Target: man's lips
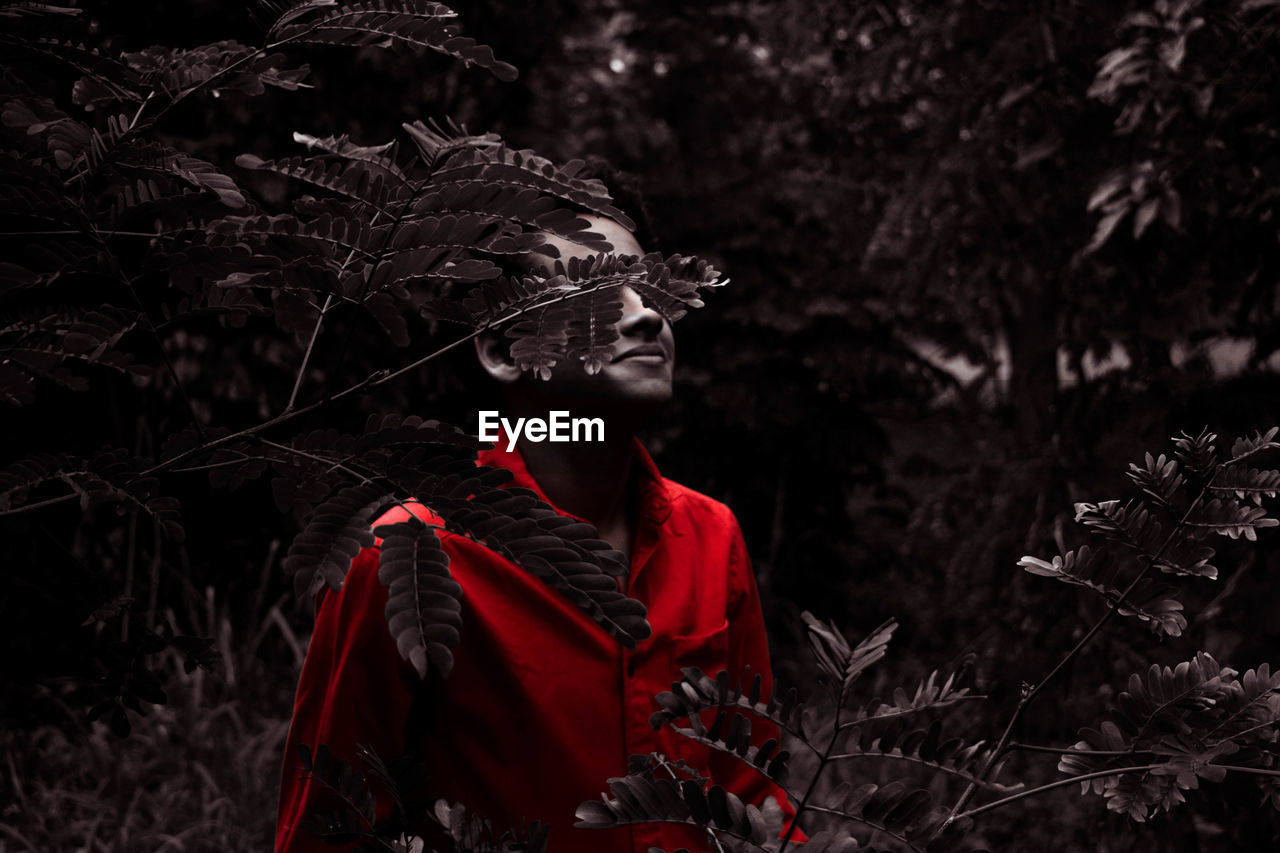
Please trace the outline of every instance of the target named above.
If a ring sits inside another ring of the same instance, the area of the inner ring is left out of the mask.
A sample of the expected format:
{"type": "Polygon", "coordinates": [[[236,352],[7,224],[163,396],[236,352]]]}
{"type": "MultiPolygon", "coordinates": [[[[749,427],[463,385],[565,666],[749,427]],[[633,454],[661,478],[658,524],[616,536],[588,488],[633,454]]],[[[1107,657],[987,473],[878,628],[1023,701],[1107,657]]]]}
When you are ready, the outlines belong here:
{"type": "Polygon", "coordinates": [[[660,345],[653,344],[651,345],[641,345],[625,351],[614,357],[613,361],[615,362],[633,358],[641,358],[654,359],[663,361],[667,361],[667,354],[660,345]]]}

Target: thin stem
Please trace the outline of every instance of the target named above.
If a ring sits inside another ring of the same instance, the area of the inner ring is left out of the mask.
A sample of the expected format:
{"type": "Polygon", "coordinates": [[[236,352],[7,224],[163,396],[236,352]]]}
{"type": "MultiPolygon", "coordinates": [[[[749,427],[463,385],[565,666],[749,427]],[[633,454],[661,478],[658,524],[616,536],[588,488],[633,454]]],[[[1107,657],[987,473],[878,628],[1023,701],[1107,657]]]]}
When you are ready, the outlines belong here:
{"type": "Polygon", "coordinates": [[[129,128],[131,129],[137,126],[146,107],[155,95],[154,89],[146,95],[130,122],[129,128]]]}
{"type": "Polygon", "coordinates": [[[173,473],[194,473],[239,465],[249,458],[247,454],[241,453],[239,458],[225,460],[220,462],[171,469],[173,473]]]}
{"type": "Polygon", "coordinates": [[[1080,783],[1086,781],[1129,773],[1148,772],[1162,768],[1163,764],[1150,764],[1152,765],[1133,766],[1100,771],[1074,776],[1016,793],[969,810],[949,819],[948,823],[956,820],[970,818],[1026,798],[1055,789],[1080,783]]]}
{"type": "Polygon", "coordinates": [[[370,485],[375,481],[368,476],[342,463],[282,444],[264,439],[258,439],[265,446],[328,466],[328,471],[342,471],[361,480],[362,485],[370,485]]]}
{"type": "Polygon", "coordinates": [[[834,693],[835,709],[831,734],[819,758],[818,766],[813,773],[807,788],[797,805],[795,813],[782,838],[778,853],[784,853],[797,826],[801,815],[808,808],[819,808],[810,805],[809,801],[823,772],[829,763],[830,757],[841,734],[840,716],[844,706],[846,684],[842,682],[838,691],[834,693]]]}
{"type": "Polygon", "coordinates": [[[1005,749],[1009,751],[1021,751],[1043,753],[1059,755],[1077,755],[1099,757],[1117,757],[1143,753],[1147,751],[1115,750],[1092,750],[1045,746],[1014,742],[1010,742],[1005,749]]]}
{"type": "Polygon", "coordinates": [[[79,496],[75,493],[69,493],[38,502],[27,504],[0,512],[0,516],[9,516],[23,513],[66,502],[77,498],[79,496]]]}
{"type": "Polygon", "coordinates": [[[1258,775],[1276,777],[1280,777],[1280,770],[1230,765],[1210,764],[1205,766],[1219,768],[1231,772],[1237,772],[1252,775],[1258,775]]]}
{"type": "Polygon", "coordinates": [[[988,699],[987,695],[966,695],[951,697],[945,700],[910,708],[899,708],[889,712],[873,714],[842,723],[837,727],[842,731],[853,727],[865,725],[870,722],[896,718],[929,710],[945,707],[957,702],[988,699]]]}
{"type": "MultiPolygon", "coordinates": [[[[970,781],[975,781],[976,777],[972,774],[965,771],[928,761],[916,755],[869,752],[861,753],[843,753],[829,756],[828,761],[838,761],[862,759],[876,759],[907,762],[930,768],[937,771],[970,781]]],[[[985,787],[997,787],[994,783],[983,781],[979,783],[985,787]]]]}
{"type": "Polygon", "coordinates": [[[317,339],[322,327],[325,317],[333,302],[333,295],[329,294],[326,298],[324,305],[320,311],[306,348],[287,404],[284,411],[288,412],[293,409],[307,370],[314,348],[317,339]]]}
{"type": "Polygon", "coordinates": [[[422,366],[483,334],[489,329],[507,322],[523,314],[570,299],[587,295],[612,284],[611,280],[606,280],[589,289],[576,290],[517,309],[483,324],[470,333],[427,355],[393,371],[383,371],[375,373],[341,391],[302,407],[286,411],[261,423],[210,441],[203,445],[182,452],[141,472],[136,479],[141,479],[169,470],[186,459],[258,434],[272,428],[296,419],[358,393],[370,391],[422,366]]]}

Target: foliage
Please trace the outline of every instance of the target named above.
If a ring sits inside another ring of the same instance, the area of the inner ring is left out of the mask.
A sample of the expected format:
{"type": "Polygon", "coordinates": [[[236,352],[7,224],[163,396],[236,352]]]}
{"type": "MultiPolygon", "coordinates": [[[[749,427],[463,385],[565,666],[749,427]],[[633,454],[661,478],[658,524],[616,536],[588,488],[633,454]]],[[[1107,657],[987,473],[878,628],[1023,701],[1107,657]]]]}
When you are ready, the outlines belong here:
{"type": "MultiPolygon", "coordinates": [[[[916,851],[966,849],[964,838],[979,816],[1064,785],[1079,783],[1084,793],[1101,793],[1110,809],[1144,822],[1152,810],[1185,803],[1185,792],[1237,773],[1258,784],[1264,806],[1276,806],[1276,779],[1280,777],[1280,681],[1265,664],[1240,676],[1203,652],[1173,668],[1152,665],[1145,676],[1134,674],[1116,700],[1111,719],[1081,732],[1082,740],[1067,749],[1013,742],[1011,738],[1028,707],[1115,614],[1133,616],[1165,631],[1171,626],[1126,603],[1152,571],[1192,581],[1216,576],[1207,565],[1215,550],[1204,542],[1214,536],[1255,538],[1256,530],[1278,524],[1260,506],[1262,496],[1274,497],[1275,470],[1248,469],[1242,463],[1279,446],[1276,429],[1236,441],[1228,458],[1219,458],[1213,433],[1175,438],[1175,458],[1145,456],[1144,464],[1131,466],[1130,477],[1143,493],[1126,503],[1081,504],[1078,523],[1101,541],[1095,553],[1117,561],[1122,590],[1079,582],[1081,559],[1024,557],[1020,564],[1030,572],[1103,592],[1108,604],[1106,611],[1053,669],[1025,689],[1001,736],[992,744],[944,735],[939,711],[976,697],[959,677],[933,674],[912,695],[898,688],[890,701],[855,702],[852,689],[867,668],[882,658],[897,624],[891,620],[853,647],[834,626],[806,614],[809,642],[825,691],[811,698],[812,713],[791,692],[762,698],[759,678],[746,673],[735,688],[726,670],[712,678],[694,667],[656,699],[662,708],[650,722],[735,756],[784,788],[799,814],[820,817],[819,829],[800,848],[851,850],[872,843],[916,851]],[[1060,753],[1059,769],[1067,778],[1036,787],[1000,782],[1004,760],[1014,750],[1060,753]],[[848,774],[838,783],[820,785],[843,764],[869,760],[928,767],[936,778],[924,787],[905,771],[882,785],[848,774]],[[804,774],[792,773],[787,749],[775,754],[776,741],[753,745],[749,716],[767,720],[789,735],[789,744],[812,756],[804,774]],[[998,795],[979,806],[970,805],[979,791],[998,795]],[[945,795],[946,783],[964,786],[958,796],[945,795]]],[[[610,795],[601,802],[585,802],[578,813],[580,827],[597,828],[652,821],[678,821],[702,827],[716,849],[783,851],[792,843],[793,827],[717,787],[655,776],[652,764],[610,781],[610,795]]]]}
{"type": "MultiPolygon", "coordinates": [[[[588,526],[564,519],[530,493],[500,488],[508,473],[474,465],[479,442],[438,421],[373,415],[354,433],[304,427],[345,400],[384,386],[486,330],[504,325],[522,367],[544,375],[559,361],[579,362],[591,373],[611,358],[623,283],[674,320],[721,280],[708,264],[679,256],[618,257],[574,210],[592,211],[631,226],[599,180],[581,175],[581,160],[558,166],[530,151],[509,149],[493,134],[470,135],[454,124],[405,123],[413,151],[294,132],[308,152],[284,158],[237,157],[241,174],[183,151],[166,126],[187,101],[298,93],[309,71],[288,58],[299,47],[425,48],[510,80],[515,70],[459,31],[453,10],[431,1],[273,3],[262,47],[224,40],[197,47],[110,51],[85,46],[71,37],[79,9],[13,3],[4,81],[5,187],[1,396],[32,432],[54,416],[52,387],[83,393],[121,372],[108,393],[142,399],[152,428],[132,440],[106,435],[6,460],[0,474],[0,513],[8,518],[77,501],[82,513],[61,520],[104,551],[93,559],[133,566],[142,513],[160,536],[148,556],[157,566],[185,554],[180,478],[204,471],[219,490],[267,477],[279,511],[297,511],[306,522],[283,560],[301,598],[340,585],[358,549],[375,543],[370,523],[386,505],[413,498],[434,512],[438,525],[406,523],[393,531],[378,575],[394,592],[386,617],[402,653],[425,679],[432,668],[447,673],[459,633],[458,596],[435,532],[444,529],[485,542],[561,592],[627,646],[648,635],[643,607],[615,590],[621,560],[588,526]],[[183,356],[195,340],[214,347],[241,328],[258,338],[277,364],[290,364],[293,380],[284,399],[273,382],[245,392],[261,400],[256,417],[215,418],[183,370],[183,356]],[[318,384],[325,345],[341,358],[355,331],[378,331],[389,343],[418,352],[348,385],[318,384]],[[503,273],[502,258],[532,252],[556,257],[547,233],[596,249],[597,257],[556,265],[552,275],[503,273]],[[255,173],[282,175],[306,188],[287,211],[271,212],[236,175],[255,173]],[[67,28],[67,38],[46,38],[50,26],[67,28]]],[[[145,661],[178,637],[103,655],[111,662],[93,716],[108,712],[114,729],[128,731],[127,713],[166,699],[145,661]]]]}
{"type": "MultiPolygon", "coordinates": [[[[330,204],[361,190],[374,200],[460,150],[497,151],[498,137],[419,121],[449,114],[560,159],[598,151],[643,175],[663,238],[735,269],[735,306],[698,322],[704,346],[680,348],[687,393],[653,439],[675,478],[730,501],[740,516],[782,644],[775,661],[798,677],[787,612],[807,608],[858,626],[899,613],[905,671],[925,676],[920,660],[976,652],[981,672],[1047,671],[1045,639],[1111,605],[1126,578],[1111,574],[1119,560],[1070,563],[1069,575],[1101,595],[1060,596],[1003,570],[1022,554],[1058,546],[1076,504],[1137,448],[1188,422],[1233,429],[1274,419],[1275,4],[484,1],[457,10],[522,72],[511,84],[442,53],[365,38],[331,21],[323,39],[341,43],[254,53],[283,8],[240,16],[206,0],[182,9],[143,3],[126,22],[107,4],[83,0],[84,15],[23,3],[1,5],[6,199],[1,384],[11,442],[0,466],[44,466],[51,479],[3,511],[7,561],[18,593],[1,602],[11,669],[5,722],[29,727],[49,710],[26,696],[31,686],[70,673],[62,696],[76,714],[104,700],[99,662],[137,662],[158,673],[157,656],[135,652],[168,606],[200,601],[206,583],[237,599],[237,627],[285,593],[260,557],[282,534],[276,501],[304,520],[332,496],[324,464],[298,455],[302,434],[316,430],[362,434],[373,411],[428,411],[441,383],[437,360],[379,382],[445,340],[440,333],[485,303],[446,289],[441,280],[407,281],[415,314],[398,292],[363,299],[336,290],[330,273],[353,251],[340,241],[377,240],[330,204]],[[259,434],[295,450],[233,441],[157,472],[146,490],[136,458],[163,464],[198,444],[297,412],[259,434]],[[1229,380],[1217,362],[1218,342],[1248,342],[1244,374],[1229,380]],[[68,157],[107,155],[91,181],[65,186],[68,157]],[[174,229],[244,217],[205,245],[174,229]],[[235,267],[248,282],[212,286],[231,260],[275,264],[268,269],[235,267]],[[407,133],[417,157],[361,143],[407,133]],[[80,623],[118,607],[110,637],[80,623]],[[178,498],[181,516],[157,517],[151,499],[178,498]],[[51,221],[11,218],[10,210],[41,212],[51,221]],[[209,481],[173,469],[207,467],[209,481]]],[[[1122,684],[1129,672],[1146,673],[1154,643],[1245,659],[1275,644],[1266,549],[1213,560],[1223,571],[1220,585],[1152,572],[1118,611],[1154,628],[1089,652],[1063,672],[1075,685],[1122,684]]],[[[1056,738],[1064,725],[1095,728],[1097,703],[1114,692],[1069,689],[1052,717],[1024,716],[1028,735],[1056,738]]],[[[1055,821],[1019,818],[1018,844],[1127,849],[1116,822],[1102,839],[1043,834],[1055,821]]],[[[294,647],[271,624],[262,653],[277,665],[272,679],[290,681],[294,647]]],[[[1214,810],[1187,838],[1249,826],[1238,811],[1214,810]]],[[[490,232],[478,258],[500,262],[513,242],[533,235],[490,232]]],[[[343,464],[379,481],[346,451],[316,439],[325,464],[343,464]]],[[[991,682],[992,707],[1017,701],[1017,678],[991,682]]],[[[471,288],[477,300],[523,282],[489,278],[471,288]]],[[[283,27],[317,19],[337,8],[312,3],[283,27]]],[[[963,702],[950,712],[966,728],[983,703],[963,702]]]]}

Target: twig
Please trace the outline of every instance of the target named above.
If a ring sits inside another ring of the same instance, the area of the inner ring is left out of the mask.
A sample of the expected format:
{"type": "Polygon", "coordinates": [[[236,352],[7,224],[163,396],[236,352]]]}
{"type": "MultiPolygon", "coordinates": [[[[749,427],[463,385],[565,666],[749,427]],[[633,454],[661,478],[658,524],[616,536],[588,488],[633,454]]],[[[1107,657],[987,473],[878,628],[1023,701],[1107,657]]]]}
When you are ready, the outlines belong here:
{"type": "Polygon", "coordinates": [[[984,813],[1023,799],[1051,790],[1099,778],[1103,778],[1129,773],[1148,772],[1159,769],[1165,765],[1152,763],[1151,765],[1133,766],[1093,772],[1063,779],[1011,795],[974,808],[948,819],[947,823],[962,819],[970,819],[984,813]]]}
{"type": "Polygon", "coordinates": [[[326,298],[324,305],[320,310],[305,351],[287,404],[283,410],[287,413],[293,409],[299,392],[304,379],[315,344],[322,327],[325,317],[333,302],[333,295],[329,294],[326,298]]]}
{"type": "Polygon", "coordinates": [[[15,515],[53,505],[59,504],[80,497],[77,493],[73,492],[52,498],[34,503],[24,505],[11,509],[0,511],[0,516],[8,516],[15,515]]]}
{"type": "Polygon", "coordinates": [[[1115,757],[1146,753],[1142,750],[1095,750],[1045,746],[1012,742],[1006,746],[1007,751],[1018,751],[1035,752],[1059,755],[1076,755],[1100,757],[1115,757]]]}

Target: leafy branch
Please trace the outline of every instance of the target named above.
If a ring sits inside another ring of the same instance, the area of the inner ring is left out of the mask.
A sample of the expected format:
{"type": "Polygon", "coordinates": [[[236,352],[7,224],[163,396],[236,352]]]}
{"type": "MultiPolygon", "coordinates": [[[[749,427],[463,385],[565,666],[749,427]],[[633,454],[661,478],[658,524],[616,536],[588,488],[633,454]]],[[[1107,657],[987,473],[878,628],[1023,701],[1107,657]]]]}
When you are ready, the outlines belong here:
{"type": "MultiPolygon", "coordinates": [[[[884,656],[897,623],[891,619],[854,647],[834,625],[804,614],[808,641],[823,690],[806,704],[794,690],[761,696],[762,679],[747,672],[736,687],[725,670],[712,677],[694,668],[655,699],[660,707],[650,722],[739,760],[786,793],[795,807],[796,820],[751,836],[688,807],[657,806],[662,797],[637,794],[655,783],[651,764],[610,782],[612,796],[580,807],[581,826],[603,827],[654,820],[689,821],[733,843],[780,853],[790,847],[806,814],[832,822],[808,841],[816,850],[857,844],[852,828],[871,829],[899,848],[914,851],[959,849],[976,818],[1071,784],[1104,797],[1108,808],[1140,821],[1184,801],[1184,792],[1234,773],[1257,779],[1268,799],[1279,774],[1280,676],[1264,665],[1240,675],[1204,653],[1174,667],[1155,666],[1130,678],[1108,720],[1080,732],[1082,739],[1070,748],[1013,741],[1013,732],[1026,709],[1116,614],[1132,616],[1172,635],[1187,623],[1153,619],[1150,606],[1130,606],[1129,599],[1153,571],[1174,578],[1216,579],[1215,550],[1204,543],[1211,534],[1252,541],[1256,530],[1277,525],[1261,508],[1262,500],[1277,495],[1280,472],[1242,467],[1245,461],[1280,446],[1276,429],[1234,442],[1230,456],[1219,460],[1211,432],[1176,437],[1172,456],[1147,457],[1129,468],[1129,476],[1144,498],[1077,505],[1077,522],[1104,541],[1093,551],[1085,547],[1049,561],[1028,557],[1019,562],[1028,572],[1104,594],[1108,609],[1035,686],[1028,685],[995,744],[946,737],[939,717],[918,726],[910,717],[939,712],[959,702],[976,699],[959,676],[932,674],[911,694],[899,688],[891,702],[854,703],[852,693],[860,674],[884,656]],[[856,783],[850,772],[835,786],[821,784],[835,766],[849,767],[863,762],[929,768],[940,778],[927,788],[895,775],[886,784],[856,783]],[[998,782],[1007,755],[1014,751],[1057,756],[1064,778],[1033,786],[998,782]],[[1135,562],[1137,566],[1115,590],[1108,579],[1135,562]],[[943,798],[947,781],[963,789],[948,806],[943,798]],[[792,763],[789,750],[803,748],[809,760],[792,763]],[[971,804],[979,790],[995,795],[985,803],[971,804]],[[774,730],[787,733],[787,749],[781,749],[774,730]],[[746,716],[762,720],[753,728],[746,716]]],[[[711,796],[715,783],[685,780],[686,800],[711,796]]]]}

